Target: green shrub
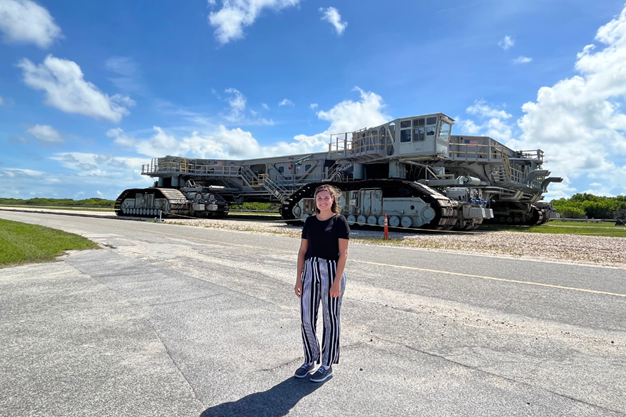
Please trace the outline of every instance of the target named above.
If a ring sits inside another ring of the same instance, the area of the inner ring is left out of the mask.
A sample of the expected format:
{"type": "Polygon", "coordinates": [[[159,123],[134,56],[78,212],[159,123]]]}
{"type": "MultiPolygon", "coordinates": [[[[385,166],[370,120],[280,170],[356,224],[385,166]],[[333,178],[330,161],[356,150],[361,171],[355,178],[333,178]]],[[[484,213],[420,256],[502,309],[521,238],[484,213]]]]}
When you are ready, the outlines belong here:
{"type": "Polygon", "coordinates": [[[621,215],[626,212],[626,196],[609,197],[597,196],[585,193],[578,193],[568,199],[562,198],[551,202],[555,209],[565,218],[583,218],[585,217],[599,219],[617,218],[621,215]]]}

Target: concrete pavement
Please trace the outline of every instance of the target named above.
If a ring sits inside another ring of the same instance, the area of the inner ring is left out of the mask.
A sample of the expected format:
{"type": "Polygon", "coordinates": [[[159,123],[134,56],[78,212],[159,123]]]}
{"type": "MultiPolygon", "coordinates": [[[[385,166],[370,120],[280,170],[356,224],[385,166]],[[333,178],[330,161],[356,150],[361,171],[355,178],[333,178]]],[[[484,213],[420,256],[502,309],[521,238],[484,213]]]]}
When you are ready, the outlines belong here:
{"type": "Polygon", "coordinates": [[[620,270],[528,262],[354,245],[350,249],[349,285],[344,302],[342,322],[342,357],[332,379],[321,385],[290,378],[301,359],[297,297],[292,295],[297,239],[112,220],[65,218],[61,216],[28,215],[31,221],[80,233],[109,246],[102,250],[74,253],[61,262],[0,270],[0,302],[2,309],[0,368],[4,376],[0,383],[0,414],[13,416],[48,415],[182,416],[215,415],[394,415],[473,416],[477,415],[568,416],[623,415],[626,380],[626,348],[624,296],[626,287],[620,270]],[[528,283],[492,280],[508,278],[528,283]],[[396,269],[375,264],[404,266],[396,269]]]}

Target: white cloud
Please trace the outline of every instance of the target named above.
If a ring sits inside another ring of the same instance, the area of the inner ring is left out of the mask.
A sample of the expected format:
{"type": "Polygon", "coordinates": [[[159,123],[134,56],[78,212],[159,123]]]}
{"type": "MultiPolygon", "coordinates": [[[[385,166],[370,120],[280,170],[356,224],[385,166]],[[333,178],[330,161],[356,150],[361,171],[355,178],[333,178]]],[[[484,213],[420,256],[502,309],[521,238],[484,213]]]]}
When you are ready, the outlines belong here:
{"type": "MultiPolygon", "coordinates": [[[[210,24],[216,28],[215,35],[218,41],[223,45],[233,40],[244,38],[243,28],[247,26],[251,26],[264,9],[270,9],[276,11],[289,7],[297,6],[301,0],[222,0],[222,8],[216,12],[211,12],[208,18],[210,24]]],[[[209,6],[214,6],[216,2],[213,0],[208,0],[209,6]]]]}
{"type": "Polygon", "coordinates": [[[496,108],[489,104],[484,100],[476,100],[473,104],[466,109],[467,113],[477,116],[481,121],[480,125],[471,120],[459,120],[458,125],[461,129],[462,133],[470,135],[484,135],[489,136],[501,142],[506,143],[512,140],[513,127],[505,121],[513,116],[503,110],[496,108]]]}
{"type": "Polygon", "coordinates": [[[469,106],[466,110],[468,113],[484,117],[502,119],[508,119],[513,116],[507,113],[503,110],[499,110],[492,107],[484,100],[476,100],[473,105],[469,106]]]}
{"type": "Polygon", "coordinates": [[[342,35],[348,24],[347,22],[341,22],[341,16],[336,8],[332,7],[325,8],[319,8],[319,11],[323,13],[321,20],[327,21],[333,25],[338,35],[342,35]]]}
{"type": "Polygon", "coordinates": [[[0,169],[0,192],[2,196],[17,198],[29,198],[37,196],[64,198],[83,198],[96,196],[98,189],[104,198],[115,199],[125,188],[143,188],[151,185],[154,180],[141,174],[141,166],[150,162],[150,158],[131,158],[117,157],[107,154],[97,154],[73,152],[69,153],[55,153],[49,159],[53,161],[57,161],[60,166],[52,172],[45,172],[14,168],[8,168],[0,169]],[[6,181],[3,177],[10,179],[6,181]]]}
{"type": "Polygon", "coordinates": [[[48,125],[36,125],[26,130],[27,132],[36,138],[38,143],[42,146],[51,146],[60,145],[64,143],[65,141],[59,132],[55,130],[55,129],[48,125]]]}
{"type": "Polygon", "coordinates": [[[183,108],[165,100],[159,99],[156,100],[156,105],[164,114],[181,117],[190,123],[185,126],[179,126],[175,128],[180,131],[190,132],[195,130],[204,131],[216,129],[220,125],[238,124],[240,126],[263,126],[274,125],[274,120],[260,117],[260,112],[249,109],[250,118],[246,111],[247,101],[245,96],[237,90],[232,88],[225,90],[229,97],[223,98],[228,104],[227,111],[220,112],[219,115],[203,113],[183,108]]]}
{"type": "Polygon", "coordinates": [[[26,144],[30,143],[29,139],[25,137],[11,136],[9,138],[8,136],[8,141],[12,143],[17,143],[17,144],[21,143],[22,144],[26,144]]]}
{"type": "Polygon", "coordinates": [[[512,140],[512,128],[507,123],[500,119],[496,118],[492,118],[487,121],[486,126],[487,130],[486,135],[499,141],[503,143],[507,143],[508,141],[512,140]]]}
{"type": "Polygon", "coordinates": [[[140,173],[142,165],[151,162],[147,158],[138,158],[116,157],[111,154],[99,154],[75,152],[68,152],[66,153],[55,153],[50,159],[58,161],[61,166],[77,172],[76,176],[85,177],[111,177],[112,173],[122,174],[129,171],[135,171],[140,173]]]}
{"type": "Polygon", "coordinates": [[[12,179],[22,177],[39,177],[43,176],[46,172],[32,170],[28,169],[8,168],[0,168],[0,178],[10,178],[12,179]]]}
{"type": "Polygon", "coordinates": [[[544,201],[549,201],[562,198],[567,198],[576,192],[576,188],[572,186],[569,179],[566,176],[561,183],[551,183],[548,189],[548,193],[544,194],[544,201]]]}
{"type": "Polygon", "coordinates": [[[519,57],[511,61],[515,64],[521,64],[530,63],[532,60],[532,58],[523,56],[519,56],[519,57]]]}
{"type": "Polygon", "coordinates": [[[294,106],[294,103],[290,100],[285,98],[277,105],[282,106],[294,106]]]}
{"type": "Polygon", "coordinates": [[[136,139],[133,138],[126,135],[121,128],[116,128],[108,130],[106,134],[108,137],[115,138],[113,143],[121,147],[130,148],[134,147],[136,144],[136,139]]]}
{"type": "Polygon", "coordinates": [[[615,190],[626,191],[619,173],[626,174],[626,167],[623,162],[626,155],[626,116],[621,112],[619,103],[626,97],[626,72],[623,67],[626,60],[626,6],[619,16],[600,28],[594,38],[605,47],[595,52],[596,46],[588,45],[578,54],[575,67],[580,74],[560,81],[551,87],[543,87],[539,89],[536,102],[527,102],[521,107],[525,115],[517,122],[523,133],[518,144],[524,148],[540,147],[546,151],[549,166],[555,175],[588,178],[606,185],[606,191],[615,190]]]}
{"type": "Polygon", "coordinates": [[[226,99],[232,109],[230,115],[225,116],[227,120],[232,121],[238,121],[242,115],[243,111],[245,110],[246,104],[246,97],[236,89],[230,88],[225,90],[225,93],[229,94],[232,96],[226,99]]]}
{"type": "MultiPolygon", "coordinates": [[[[330,133],[349,132],[368,126],[375,126],[389,121],[391,117],[383,113],[384,105],[381,97],[373,92],[366,92],[355,86],[355,91],[359,92],[361,100],[356,102],[348,100],[339,103],[327,111],[321,111],[317,113],[319,119],[329,121],[329,128],[323,132],[312,135],[296,135],[291,142],[282,141],[274,145],[261,146],[251,133],[240,128],[230,129],[220,124],[209,132],[194,131],[189,135],[176,136],[170,132],[166,132],[160,127],[154,127],[155,133],[152,138],[141,141],[135,146],[138,153],[152,157],[161,157],[167,155],[173,155],[203,158],[243,159],[256,157],[298,154],[323,151],[327,149],[330,133]]],[[[121,129],[117,130],[110,130],[112,137],[121,133],[121,129]]]]}
{"type": "MultiPolygon", "coordinates": [[[[229,131],[225,126],[219,126],[216,131],[207,134],[194,131],[191,135],[181,140],[180,155],[191,156],[204,159],[217,158],[228,159],[230,156],[227,147],[228,144],[221,141],[229,136],[237,135],[237,131],[241,132],[246,136],[253,139],[253,144],[259,145],[249,132],[245,132],[237,128],[235,132],[229,131]]],[[[239,137],[236,141],[236,148],[241,145],[244,139],[239,137]]]]}
{"type": "Polygon", "coordinates": [[[382,112],[385,106],[381,96],[372,92],[366,92],[356,86],[353,91],[358,91],[361,97],[361,101],[355,102],[348,100],[341,102],[328,111],[319,111],[317,114],[319,119],[330,121],[331,124],[327,132],[337,133],[338,132],[350,132],[361,128],[375,126],[379,125],[391,120],[391,117],[382,112]]]}
{"type": "Polygon", "coordinates": [[[309,109],[316,110],[318,108],[318,104],[316,103],[311,103],[309,107],[311,108],[309,109]]]}
{"type": "Polygon", "coordinates": [[[328,149],[328,143],[332,133],[352,132],[361,128],[376,126],[390,121],[392,117],[385,113],[382,97],[375,93],[364,91],[356,86],[353,91],[358,91],[360,95],[360,101],[345,100],[333,106],[330,110],[317,112],[318,118],[330,122],[329,127],[323,132],[312,135],[297,134],[292,142],[280,142],[276,145],[262,148],[262,153],[266,155],[278,155],[301,154],[324,151],[328,149]]]}
{"type": "Polygon", "coordinates": [[[167,133],[160,127],[154,127],[155,133],[151,139],[140,142],[137,146],[137,152],[153,157],[161,157],[167,155],[176,155],[203,158],[248,158],[258,156],[262,150],[252,134],[239,128],[229,129],[221,125],[209,133],[192,132],[191,135],[178,139],[173,135],[167,133]]]}
{"type": "Polygon", "coordinates": [[[461,133],[468,135],[474,135],[478,134],[481,129],[481,126],[475,124],[475,122],[471,120],[459,120],[457,119],[455,126],[457,126],[461,129],[461,133]]]}
{"type": "Polygon", "coordinates": [[[128,97],[119,95],[109,96],[101,91],[93,84],[84,80],[84,76],[80,68],[75,62],[58,58],[48,55],[42,64],[37,66],[27,59],[22,59],[18,65],[24,71],[24,81],[29,87],[46,91],[46,104],[68,113],[76,113],[99,119],[108,120],[114,122],[119,122],[123,116],[129,114],[128,108],[136,103],[128,97]]]}
{"type": "Polygon", "coordinates": [[[15,105],[15,101],[12,98],[8,97],[0,97],[0,106],[3,106],[8,108],[13,106],[15,105]]]}
{"type": "Polygon", "coordinates": [[[514,46],[515,42],[511,37],[507,35],[502,40],[498,42],[498,44],[502,49],[507,50],[514,46]]]}
{"type": "Polygon", "coordinates": [[[153,157],[158,157],[168,155],[178,155],[181,149],[179,143],[175,137],[164,132],[162,128],[155,126],[153,128],[155,132],[152,138],[142,141],[137,144],[137,152],[141,154],[153,157]]]}
{"type": "Polygon", "coordinates": [[[331,133],[351,132],[364,127],[370,127],[382,124],[392,119],[388,114],[384,113],[384,104],[381,96],[375,93],[364,91],[357,86],[352,90],[360,93],[360,101],[345,100],[333,106],[330,110],[317,112],[318,118],[330,122],[329,126],[325,131],[312,135],[297,134],[292,142],[281,142],[272,146],[263,147],[260,152],[264,155],[282,155],[303,154],[327,150],[331,133]]]}
{"type": "Polygon", "coordinates": [[[3,39],[5,43],[33,43],[41,48],[48,48],[56,38],[62,38],[61,30],[54,22],[54,20],[47,9],[30,0],[0,0],[0,29],[4,34],[3,39]]]}
{"type": "Polygon", "coordinates": [[[275,145],[264,147],[262,151],[265,156],[289,155],[302,154],[306,154],[316,152],[320,152],[328,149],[329,134],[325,133],[321,133],[309,136],[302,134],[294,136],[294,141],[290,142],[281,141],[275,145]]]}
{"type": "Polygon", "coordinates": [[[105,61],[105,65],[108,70],[117,74],[117,76],[108,79],[120,90],[128,92],[142,92],[143,89],[140,80],[140,73],[138,64],[130,57],[111,57],[105,61]]]}
{"type": "Polygon", "coordinates": [[[262,108],[266,110],[269,110],[270,109],[268,105],[266,103],[262,103],[262,108]]]}
{"type": "MultiPolygon", "coordinates": [[[[237,157],[241,158],[258,156],[260,153],[260,147],[257,141],[250,132],[246,132],[239,128],[233,129],[228,129],[223,126],[219,126],[218,130],[209,139],[219,145],[223,153],[231,157],[237,157]]],[[[184,146],[191,150],[193,149],[192,145],[191,138],[186,138],[184,141],[184,146]]]]}
{"type": "MultiPolygon", "coordinates": [[[[244,125],[273,125],[274,121],[270,119],[269,120],[258,116],[258,112],[253,110],[249,110],[253,118],[246,117],[245,113],[247,102],[247,98],[241,92],[234,88],[225,89],[225,93],[230,96],[224,99],[230,105],[229,113],[221,115],[225,120],[232,123],[236,123],[244,125]]],[[[202,115],[196,115],[192,117],[197,122],[205,119],[202,115]]],[[[198,123],[202,125],[207,123],[198,123]]]]}

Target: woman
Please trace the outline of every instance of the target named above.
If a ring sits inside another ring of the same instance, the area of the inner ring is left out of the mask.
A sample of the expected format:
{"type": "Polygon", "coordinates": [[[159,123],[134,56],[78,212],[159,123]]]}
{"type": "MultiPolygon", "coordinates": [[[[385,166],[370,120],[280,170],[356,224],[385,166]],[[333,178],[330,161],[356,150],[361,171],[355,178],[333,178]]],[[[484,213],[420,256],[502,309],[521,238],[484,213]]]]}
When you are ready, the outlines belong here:
{"type": "Polygon", "coordinates": [[[303,364],[295,373],[295,377],[303,378],[309,375],[320,360],[320,348],[316,333],[316,325],[320,299],[323,307],[323,320],[324,324],[322,346],[322,364],[309,380],[313,382],[322,382],[332,376],[332,365],[339,362],[340,315],[341,303],[346,281],[344,270],[347,258],[350,229],[346,220],[340,213],[337,201],[340,195],[337,189],[327,184],[317,188],[314,194],[316,215],[307,218],[303,228],[301,244],[298,257],[295,293],[301,300],[302,335],[305,359],[303,364]]]}

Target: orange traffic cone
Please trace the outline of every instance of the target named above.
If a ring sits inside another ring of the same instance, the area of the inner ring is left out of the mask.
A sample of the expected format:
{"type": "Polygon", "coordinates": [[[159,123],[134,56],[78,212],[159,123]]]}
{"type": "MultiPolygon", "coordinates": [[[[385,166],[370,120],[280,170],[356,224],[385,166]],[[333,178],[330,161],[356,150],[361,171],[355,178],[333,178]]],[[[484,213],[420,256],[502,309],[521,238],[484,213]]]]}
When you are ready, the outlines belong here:
{"type": "Polygon", "coordinates": [[[386,214],[385,213],[384,222],[384,240],[389,240],[388,222],[388,219],[386,214]]]}

